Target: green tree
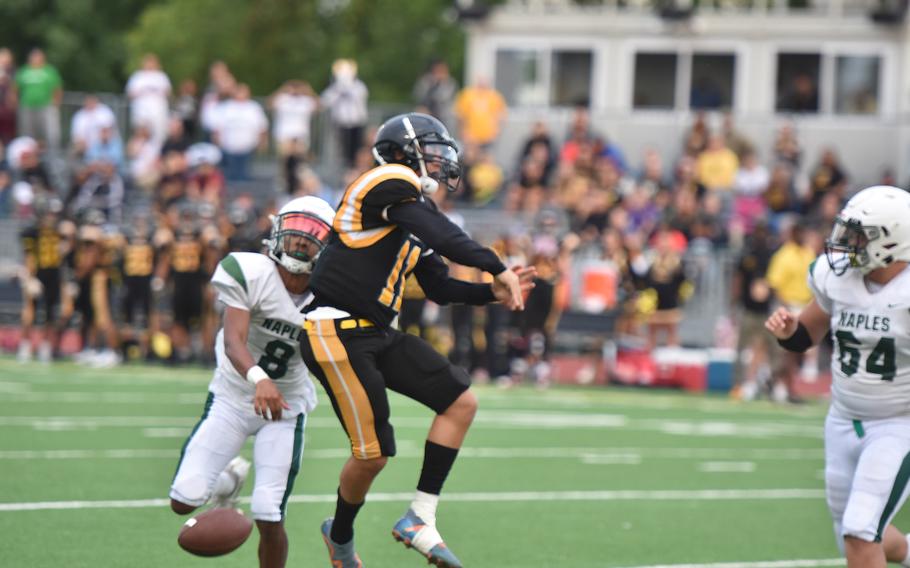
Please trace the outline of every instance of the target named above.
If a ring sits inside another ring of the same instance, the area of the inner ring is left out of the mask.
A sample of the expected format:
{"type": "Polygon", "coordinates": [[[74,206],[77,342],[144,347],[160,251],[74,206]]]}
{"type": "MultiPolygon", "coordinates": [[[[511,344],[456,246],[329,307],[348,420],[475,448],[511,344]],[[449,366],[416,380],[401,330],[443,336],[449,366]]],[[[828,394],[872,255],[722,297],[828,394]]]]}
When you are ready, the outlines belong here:
{"type": "Polygon", "coordinates": [[[119,91],[124,87],[126,52],[124,39],[125,33],[135,23],[135,16],[157,0],[118,0],[113,2],[102,0],[0,0],[0,44],[12,48],[20,65],[24,64],[28,51],[34,47],[40,47],[46,52],[49,62],[60,70],[66,88],[72,90],[119,91]]]}
{"type": "Polygon", "coordinates": [[[329,83],[331,63],[338,57],[350,57],[358,61],[361,77],[370,89],[373,101],[400,102],[409,101],[412,85],[433,57],[448,60],[457,78],[463,65],[464,35],[451,10],[452,0],[301,0],[293,2],[286,0],[165,0],[147,7],[128,36],[129,68],[134,67],[144,52],[156,52],[174,82],[189,76],[203,81],[209,64],[216,59],[223,59],[241,81],[249,83],[256,95],[268,94],[288,78],[305,79],[320,91],[329,83]]]}

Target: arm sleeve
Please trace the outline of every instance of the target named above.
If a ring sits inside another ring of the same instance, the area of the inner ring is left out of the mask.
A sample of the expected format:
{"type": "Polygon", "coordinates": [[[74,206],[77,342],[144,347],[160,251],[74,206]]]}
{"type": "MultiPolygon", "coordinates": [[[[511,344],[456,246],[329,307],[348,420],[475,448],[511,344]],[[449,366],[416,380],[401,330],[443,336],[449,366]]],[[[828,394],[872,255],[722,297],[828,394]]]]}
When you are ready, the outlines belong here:
{"type": "Polygon", "coordinates": [[[426,206],[425,204],[416,201],[395,205],[387,210],[387,219],[407,230],[441,255],[463,265],[479,268],[496,276],[507,269],[492,250],[482,246],[473,240],[443,214],[426,206]]]}
{"type": "Polygon", "coordinates": [[[212,279],[212,284],[217,291],[219,301],[228,306],[247,311],[251,311],[251,300],[250,295],[247,290],[247,284],[242,274],[239,280],[229,272],[234,268],[227,269],[224,262],[233,257],[229,256],[218,265],[212,279]]]}
{"type": "Polygon", "coordinates": [[[827,259],[820,256],[810,264],[807,278],[809,287],[817,303],[826,313],[831,314],[833,309],[833,303],[830,297],[826,296],[824,283],[830,269],[827,263],[827,259]]]}
{"type": "Polygon", "coordinates": [[[431,253],[422,257],[415,268],[414,272],[419,284],[428,298],[438,304],[459,303],[473,305],[484,305],[496,301],[491,285],[471,283],[449,277],[448,267],[439,255],[431,253]]]}

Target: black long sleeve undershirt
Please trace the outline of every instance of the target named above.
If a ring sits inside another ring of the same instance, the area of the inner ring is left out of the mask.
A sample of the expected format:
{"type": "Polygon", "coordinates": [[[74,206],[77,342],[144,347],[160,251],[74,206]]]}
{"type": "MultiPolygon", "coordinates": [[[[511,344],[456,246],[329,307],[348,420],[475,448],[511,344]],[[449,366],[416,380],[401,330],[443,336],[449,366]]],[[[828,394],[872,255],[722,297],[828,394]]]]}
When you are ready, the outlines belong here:
{"type": "Polygon", "coordinates": [[[448,267],[438,254],[432,253],[421,258],[414,271],[417,280],[429,300],[439,304],[460,303],[472,305],[484,305],[496,301],[491,285],[467,282],[449,277],[448,267]]]}
{"type": "Polygon", "coordinates": [[[387,210],[386,215],[388,220],[411,233],[439,254],[459,264],[471,267],[479,268],[495,276],[507,269],[491,249],[484,247],[469,237],[463,230],[453,223],[443,214],[425,203],[414,201],[394,205],[387,210]]]}

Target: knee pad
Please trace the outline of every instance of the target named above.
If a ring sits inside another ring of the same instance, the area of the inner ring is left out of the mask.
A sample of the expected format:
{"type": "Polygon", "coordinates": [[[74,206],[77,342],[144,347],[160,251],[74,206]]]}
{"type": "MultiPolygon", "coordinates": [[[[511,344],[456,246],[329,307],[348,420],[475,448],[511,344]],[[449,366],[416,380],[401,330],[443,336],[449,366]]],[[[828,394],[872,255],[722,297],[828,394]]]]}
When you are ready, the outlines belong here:
{"type": "Polygon", "coordinates": [[[877,531],[882,513],[880,499],[876,495],[858,491],[853,491],[841,521],[841,537],[849,536],[870,542],[875,541],[878,537],[877,531]]]}
{"type": "Polygon", "coordinates": [[[251,511],[253,519],[258,521],[277,522],[281,521],[283,517],[281,507],[286,487],[273,484],[262,486],[257,484],[254,489],[251,499],[251,511]]]}
{"type": "Polygon", "coordinates": [[[211,490],[205,477],[201,475],[196,474],[183,477],[179,476],[175,479],[171,489],[171,497],[185,504],[196,506],[201,506],[208,500],[211,490]]]}

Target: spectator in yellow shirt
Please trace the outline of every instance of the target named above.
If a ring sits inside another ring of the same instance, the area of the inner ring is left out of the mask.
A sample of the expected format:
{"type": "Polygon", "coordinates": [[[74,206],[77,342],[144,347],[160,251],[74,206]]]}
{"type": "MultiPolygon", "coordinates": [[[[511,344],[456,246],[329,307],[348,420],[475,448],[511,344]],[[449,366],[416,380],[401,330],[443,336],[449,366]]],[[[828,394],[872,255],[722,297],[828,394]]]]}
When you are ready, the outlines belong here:
{"type": "Polygon", "coordinates": [[[773,254],[768,269],[767,280],[782,303],[797,309],[806,305],[813,298],[807,282],[809,267],[816,257],[816,251],[807,244],[803,229],[800,225],[794,224],[790,229],[787,241],[773,254]]]}
{"type": "Polygon", "coordinates": [[[487,79],[478,79],[474,86],[464,88],[458,95],[455,102],[455,112],[460,123],[462,141],[466,144],[485,146],[492,144],[499,136],[501,123],[507,112],[506,102],[499,92],[492,88],[487,79]]]}
{"type": "Polygon", "coordinates": [[[698,181],[709,191],[728,191],[732,189],[735,183],[736,175],[739,168],[739,161],[735,153],[726,144],[724,136],[720,134],[712,134],[709,140],[708,147],[698,156],[696,164],[696,173],[698,181]]]}
{"type": "MultiPolygon", "coordinates": [[[[788,231],[788,239],[774,254],[771,258],[766,278],[779,300],[791,309],[798,310],[810,302],[813,297],[807,281],[810,266],[816,258],[816,249],[808,242],[810,237],[797,222],[788,231]]],[[[772,398],[777,401],[802,402],[794,393],[793,387],[797,372],[802,362],[804,354],[786,351],[783,355],[778,376],[779,382],[773,386],[772,398]]]]}

